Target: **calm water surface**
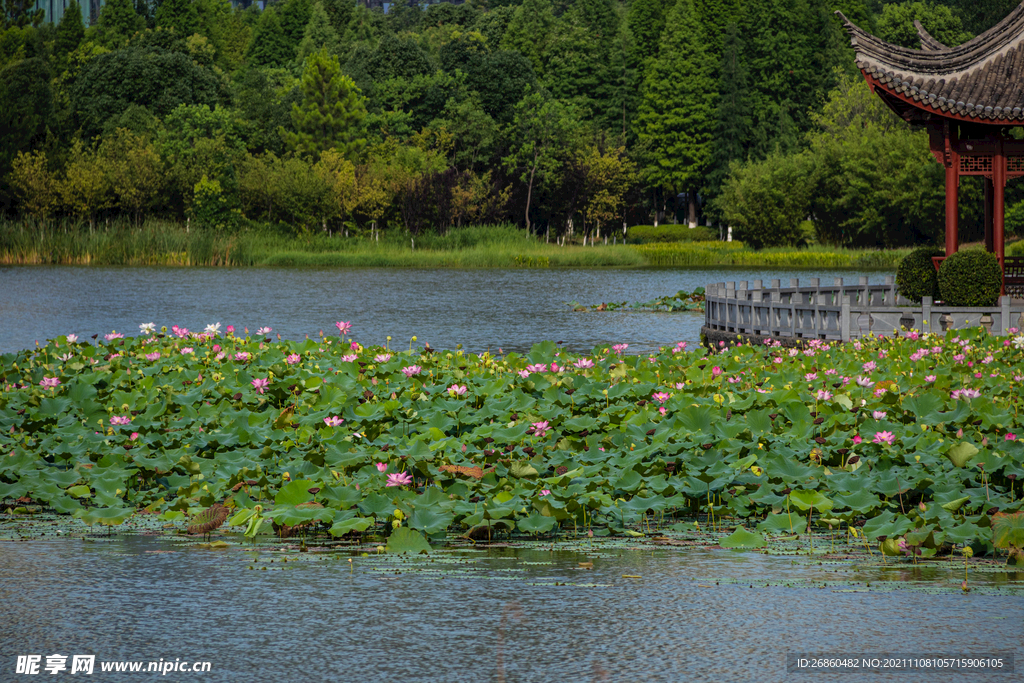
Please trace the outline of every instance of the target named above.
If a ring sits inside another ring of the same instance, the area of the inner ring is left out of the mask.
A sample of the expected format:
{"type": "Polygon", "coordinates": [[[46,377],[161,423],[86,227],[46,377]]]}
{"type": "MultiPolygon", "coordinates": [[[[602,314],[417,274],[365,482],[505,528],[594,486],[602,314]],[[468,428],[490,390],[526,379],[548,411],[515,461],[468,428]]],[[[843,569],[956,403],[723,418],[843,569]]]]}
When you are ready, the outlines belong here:
{"type": "Polygon", "coordinates": [[[493,270],[411,269],[158,268],[0,267],[0,351],[17,350],[62,334],[75,333],[84,338],[112,331],[136,334],[139,323],[178,324],[197,331],[214,321],[251,329],[267,325],[288,339],[332,331],[335,320],[352,321],[354,338],[365,344],[383,344],[388,336],[401,348],[414,335],[435,348],[454,348],[457,343],[472,351],[523,350],[542,340],[564,341],[574,350],[588,350],[599,344],[628,342],[631,350],[644,351],[681,340],[698,341],[703,314],[677,314],[631,312],[573,313],[567,303],[638,302],[724,280],[820,277],[826,283],[837,277],[868,275],[871,283],[882,282],[887,272],[862,273],[848,270],[780,271],[733,269],[540,269],[493,270]]]}
{"type": "MultiPolygon", "coordinates": [[[[401,562],[389,557],[348,560],[351,554],[196,549],[195,541],[151,536],[113,536],[109,539],[9,542],[0,547],[0,680],[12,680],[16,653],[96,654],[98,660],[206,660],[212,662],[211,674],[171,674],[161,680],[306,682],[313,681],[578,681],[1021,680],[1009,674],[944,675],[786,675],[786,652],[913,654],[1019,652],[1024,630],[1024,598],[992,595],[930,594],[915,591],[839,593],[816,582],[878,580],[878,570],[861,576],[854,568],[735,551],[613,547],[587,553],[585,549],[518,548],[435,552],[433,558],[401,562]],[[755,585],[766,578],[800,587],[755,585]],[[580,560],[593,561],[593,571],[579,569],[580,560]]],[[[935,568],[934,583],[957,588],[961,572],[935,568]]],[[[153,680],[153,674],[120,675],[98,680],[153,680]]],[[[896,578],[913,579],[914,568],[906,566],[896,578]]]]}

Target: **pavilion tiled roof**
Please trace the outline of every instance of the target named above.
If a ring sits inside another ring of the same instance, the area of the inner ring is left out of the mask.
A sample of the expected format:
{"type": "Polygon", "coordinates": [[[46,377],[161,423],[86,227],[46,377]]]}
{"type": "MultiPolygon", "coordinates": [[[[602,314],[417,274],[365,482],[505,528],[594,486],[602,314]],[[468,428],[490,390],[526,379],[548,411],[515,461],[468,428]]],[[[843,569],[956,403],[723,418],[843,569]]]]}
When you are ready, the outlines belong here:
{"type": "Polygon", "coordinates": [[[983,123],[1024,124],[1024,3],[994,27],[963,44],[948,48],[933,38],[919,25],[918,30],[924,50],[915,50],[887,43],[859,28],[837,11],[850,35],[858,67],[890,91],[912,101],[915,107],[942,115],[970,118],[983,123]]]}

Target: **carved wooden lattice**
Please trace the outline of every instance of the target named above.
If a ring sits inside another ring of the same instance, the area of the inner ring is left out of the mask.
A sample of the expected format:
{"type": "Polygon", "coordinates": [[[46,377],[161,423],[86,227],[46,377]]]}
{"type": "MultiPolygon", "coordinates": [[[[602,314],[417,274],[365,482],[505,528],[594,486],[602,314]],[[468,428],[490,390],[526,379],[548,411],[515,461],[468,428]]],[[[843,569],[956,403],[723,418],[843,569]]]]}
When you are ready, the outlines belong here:
{"type": "Polygon", "coordinates": [[[961,174],[987,174],[992,173],[993,167],[993,161],[991,155],[975,155],[969,156],[961,155],[960,160],[960,168],[959,170],[961,174]]]}
{"type": "Polygon", "coordinates": [[[1007,173],[1015,173],[1024,174],[1024,156],[1009,156],[1007,159],[1007,173]]]}

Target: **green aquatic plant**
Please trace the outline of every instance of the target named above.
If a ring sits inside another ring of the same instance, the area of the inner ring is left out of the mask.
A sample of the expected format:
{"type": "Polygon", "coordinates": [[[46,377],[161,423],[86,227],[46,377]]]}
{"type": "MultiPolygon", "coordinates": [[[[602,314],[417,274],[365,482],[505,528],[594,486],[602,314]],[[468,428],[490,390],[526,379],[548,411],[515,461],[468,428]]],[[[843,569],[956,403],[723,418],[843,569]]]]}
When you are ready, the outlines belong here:
{"type": "Polygon", "coordinates": [[[272,526],[283,537],[324,533],[339,539],[414,533],[433,543],[462,534],[476,541],[506,537],[555,538],[564,530],[591,535],[652,535],[693,517],[707,533],[744,526],[770,543],[842,524],[864,549],[903,538],[917,562],[964,544],[994,554],[993,514],[1015,514],[1023,508],[1013,484],[1024,471],[1022,402],[1024,334],[996,337],[973,331],[869,339],[844,345],[813,341],[801,349],[783,349],[778,343],[690,349],[683,343],[635,357],[624,342],[576,355],[546,341],[521,354],[494,355],[416,348],[364,347],[348,338],[352,325],[342,323],[338,334],[299,341],[275,340],[265,326],[252,335],[212,324],[202,333],[145,324],[136,337],[113,333],[86,344],[71,334],[0,359],[0,504],[13,510],[44,509],[115,528],[139,510],[198,531],[220,519],[253,540],[272,526]]]}

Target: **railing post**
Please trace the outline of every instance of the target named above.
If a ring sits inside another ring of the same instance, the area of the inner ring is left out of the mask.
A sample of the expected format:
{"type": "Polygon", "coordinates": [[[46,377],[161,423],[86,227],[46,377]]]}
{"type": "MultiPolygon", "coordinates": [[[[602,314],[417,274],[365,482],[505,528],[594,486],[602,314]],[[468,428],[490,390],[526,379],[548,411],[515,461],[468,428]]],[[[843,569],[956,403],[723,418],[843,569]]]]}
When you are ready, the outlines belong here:
{"type": "Polygon", "coordinates": [[[851,300],[849,295],[843,294],[841,301],[841,311],[840,330],[841,338],[845,343],[851,340],[851,300]]]}
{"type": "Polygon", "coordinates": [[[1000,296],[1000,313],[1001,319],[999,331],[1001,336],[1005,336],[1009,334],[1011,307],[1011,296],[1007,295],[1000,296]]]}
{"type": "Polygon", "coordinates": [[[922,296],[922,332],[930,332],[933,300],[931,296],[922,296]]]}
{"type": "Polygon", "coordinates": [[[859,303],[863,306],[870,306],[871,302],[870,291],[868,284],[868,276],[860,276],[858,282],[859,286],[863,289],[859,297],[859,303]]]}
{"type": "Polygon", "coordinates": [[[884,306],[895,306],[895,289],[894,278],[891,274],[885,277],[885,284],[889,287],[884,296],[884,306]]]}

